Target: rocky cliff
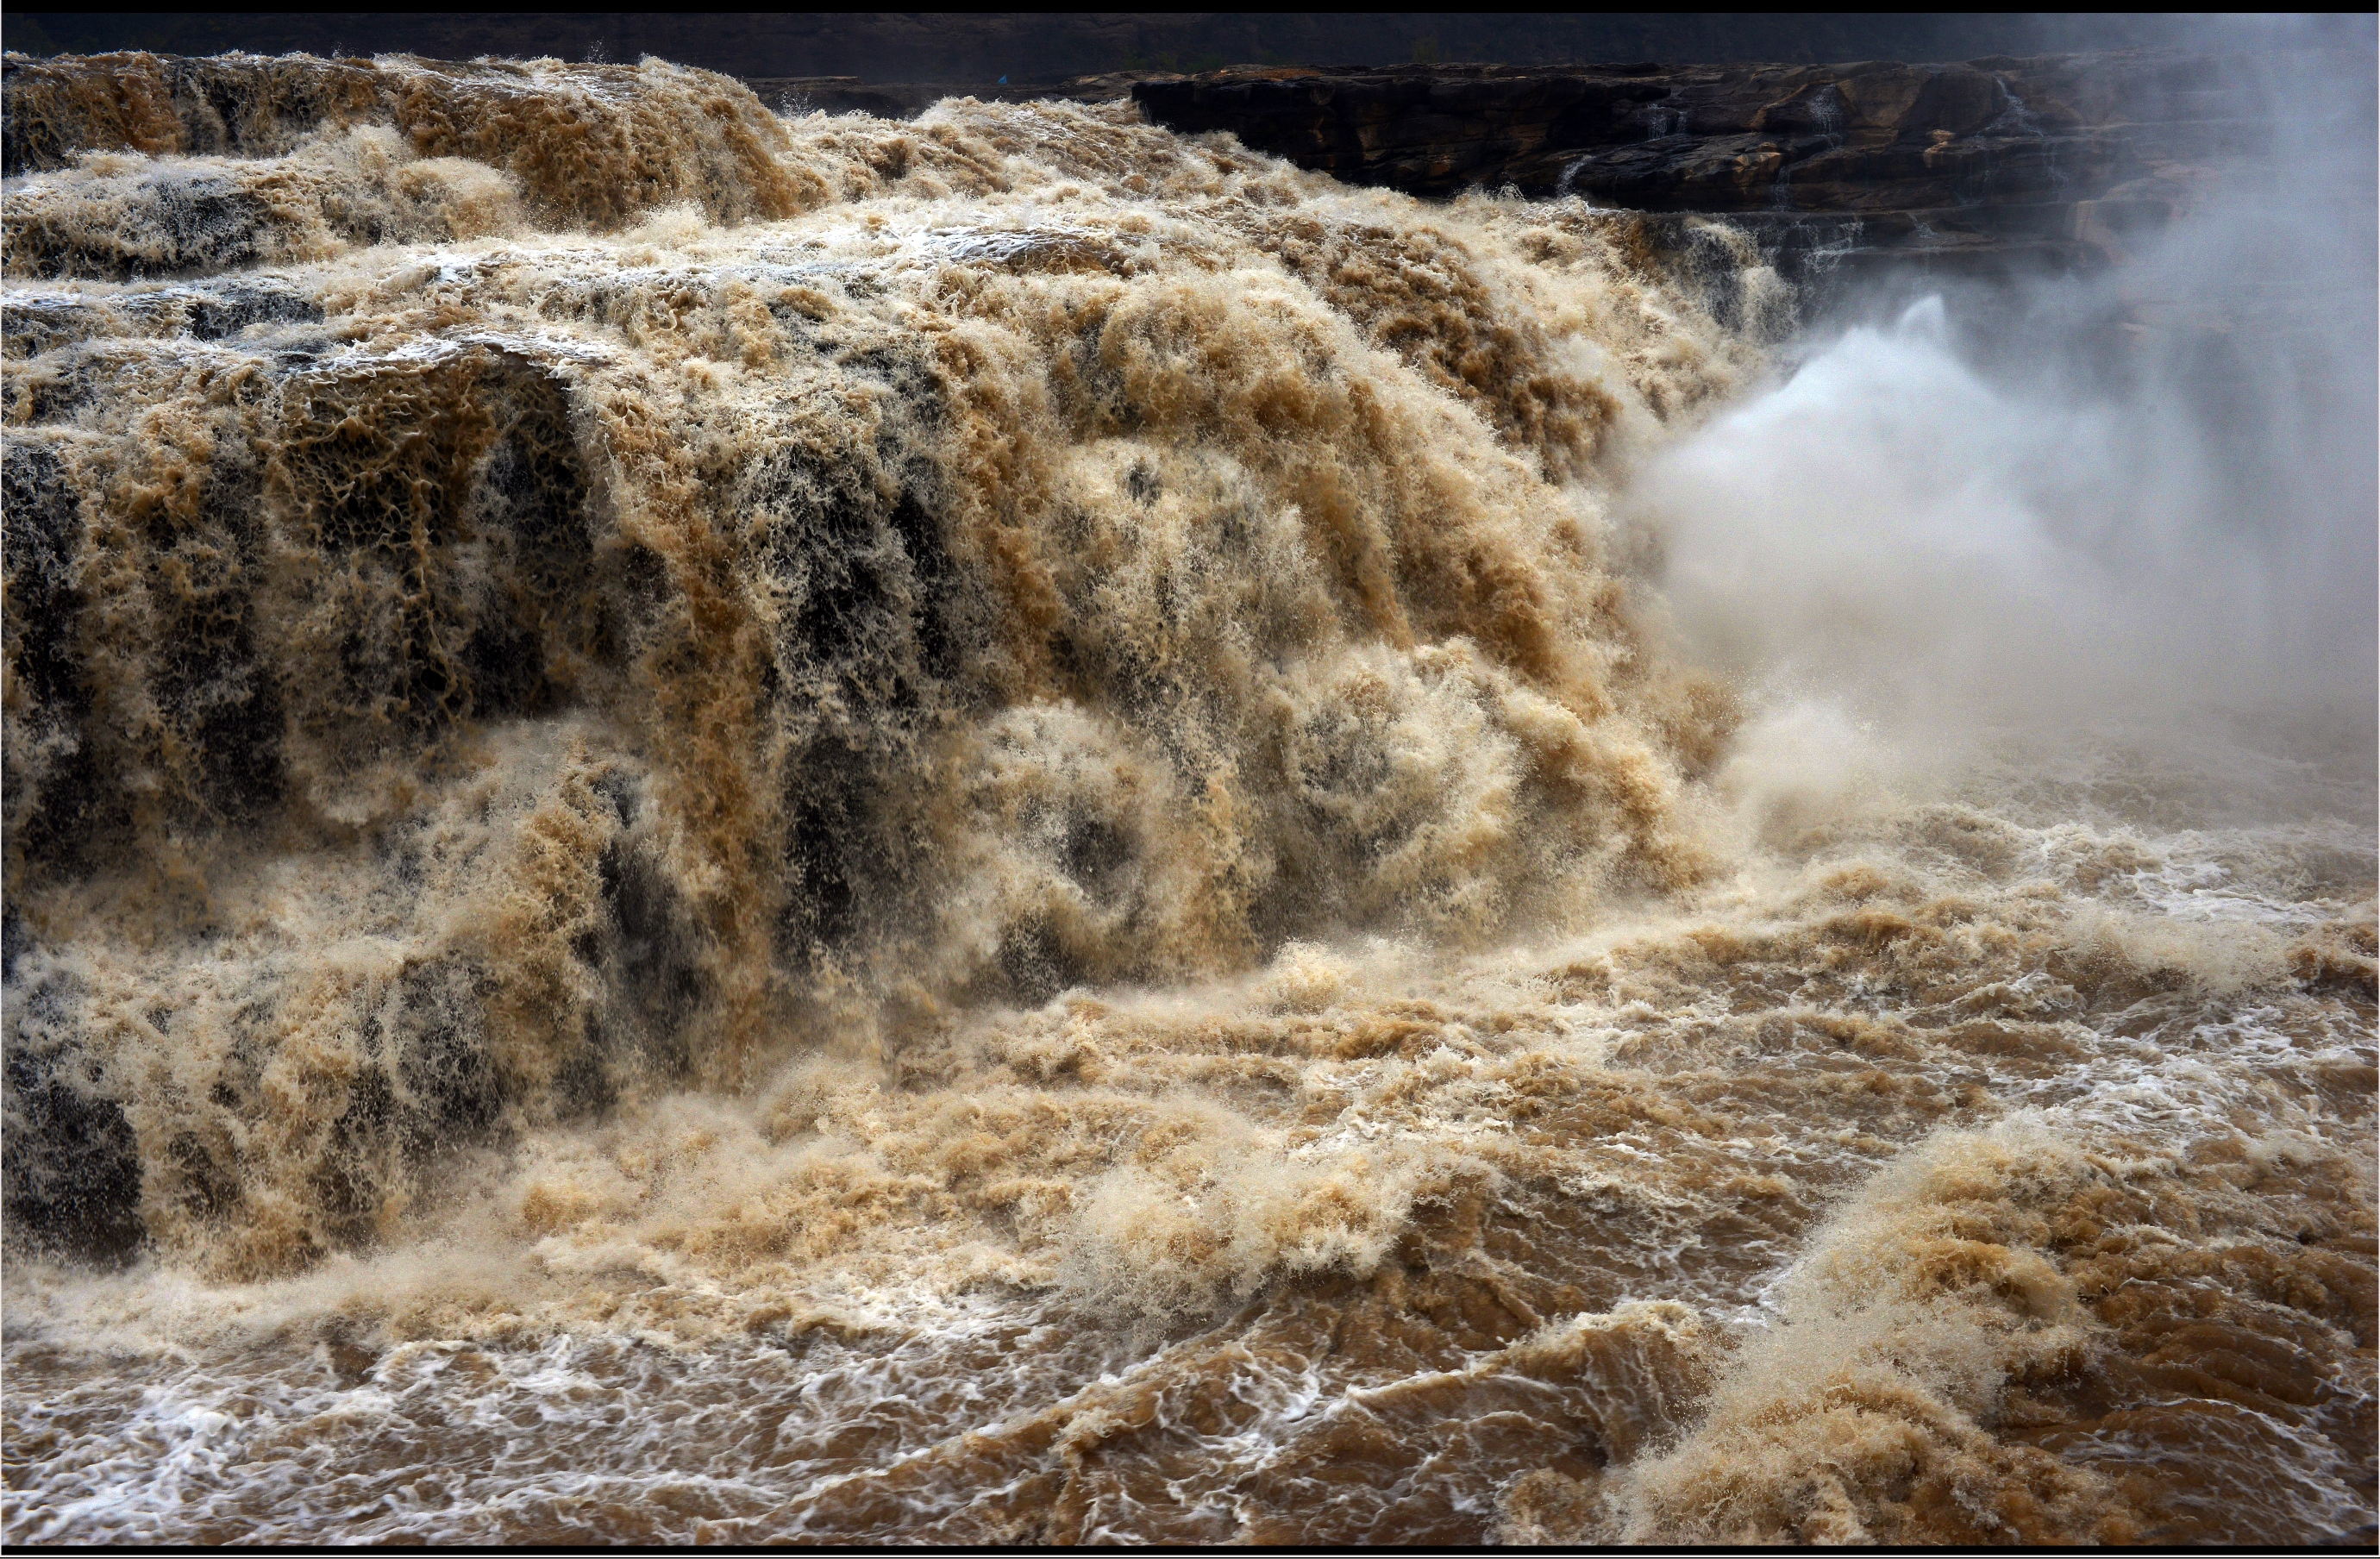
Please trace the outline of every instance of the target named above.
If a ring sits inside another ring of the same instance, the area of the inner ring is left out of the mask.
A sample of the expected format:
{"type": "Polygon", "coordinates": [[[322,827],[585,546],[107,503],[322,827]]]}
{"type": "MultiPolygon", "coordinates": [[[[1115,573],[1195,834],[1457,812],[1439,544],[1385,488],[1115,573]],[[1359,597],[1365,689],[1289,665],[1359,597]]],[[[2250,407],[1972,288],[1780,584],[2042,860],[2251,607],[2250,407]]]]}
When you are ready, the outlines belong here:
{"type": "Polygon", "coordinates": [[[1229,130],[1247,145],[1347,180],[1436,196],[1479,185],[1646,211],[1727,213],[1773,243],[1791,270],[1852,274],[1880,264],[1987,275],[2092,269],[2121,258],[2127,237],[2162,225],[2200,199],[2228,165],[2268,151],[2275,109],[2293,65],[2285,58],[2139,51],[1938,64],[1655,66],[1522,68],[1474,64],[1327,69],[1244,67],[1134,85],[1133,97],[1152,120],[1184,131],[1229,130]]]}

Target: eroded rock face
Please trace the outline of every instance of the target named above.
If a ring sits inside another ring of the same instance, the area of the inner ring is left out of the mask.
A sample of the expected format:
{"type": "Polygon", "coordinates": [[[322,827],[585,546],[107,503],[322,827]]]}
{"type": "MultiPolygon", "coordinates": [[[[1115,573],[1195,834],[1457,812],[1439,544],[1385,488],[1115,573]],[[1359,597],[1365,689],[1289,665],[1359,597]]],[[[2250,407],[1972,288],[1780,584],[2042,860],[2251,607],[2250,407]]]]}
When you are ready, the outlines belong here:
{"type": "Polygon", "coordinates": [[[2123,234],[2167,222],[2192,200],[2209,167],[2267,150],[2277,85],[2269,61],[2143,51],[1939,64],[1623,66],[1531,68],[1458,64],[1377,68],[1241,67],[1132,88],[1151,119],[1181,131],[1229,130],[1247,145],[1343,179],[1428,195],[1509,185],[1532,198],[1568,194],[1639,211],[1733,213],[1803,265],[1818,255],[1830,266],[1887,254],[1957,270],[2090,270],[2119,255],[2123,234]]]}

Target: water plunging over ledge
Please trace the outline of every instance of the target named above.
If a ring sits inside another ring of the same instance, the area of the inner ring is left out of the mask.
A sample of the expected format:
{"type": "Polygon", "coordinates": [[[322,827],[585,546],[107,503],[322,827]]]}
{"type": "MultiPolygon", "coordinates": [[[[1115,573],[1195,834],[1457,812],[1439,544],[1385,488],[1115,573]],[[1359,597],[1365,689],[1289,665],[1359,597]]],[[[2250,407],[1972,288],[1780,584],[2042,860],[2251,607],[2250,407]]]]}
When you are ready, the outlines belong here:
{"type": "Polygon", "coordinates": [[[6,1533],[12,1541],[2323,1541],[2372,1522],[2374,992],[2369,251],[2289,228],[2301,297],[2262,331],[2158,328],[2114,371],[2069,372],[2067,322],[2204,305],[2272,234],[2217,207],[2141,250],[2117,297],[2086,278],[2018,296],[2029,330],[1979,356],[1959,293],[1818,333],[1759,223],[1475,193],[1430,203],[1149,123],[1129,104],[945,102],[909,121],[777,112],[732,79],[672,66],[127,58],[9,65],[6,263],[6,1533]]]}

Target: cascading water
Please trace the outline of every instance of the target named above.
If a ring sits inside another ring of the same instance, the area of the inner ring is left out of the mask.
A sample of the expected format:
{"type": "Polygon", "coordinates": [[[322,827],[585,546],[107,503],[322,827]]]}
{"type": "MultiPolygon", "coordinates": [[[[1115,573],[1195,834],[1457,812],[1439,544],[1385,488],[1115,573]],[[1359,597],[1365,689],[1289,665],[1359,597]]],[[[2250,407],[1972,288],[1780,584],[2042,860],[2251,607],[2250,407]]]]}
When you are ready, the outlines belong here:
{"type": "MultiPolygon", "coordinates": [[[[2086,480],[2044,493],[2034,414],[1961,363],[1935,313],[1849,335],[1783,374],[1791,298],[1741,233],[1704,224],[1685,249],[1624,213],[1475,196],[1430,207],[1143,125],[1127,106],[942,104],[914,124],[775,116],[730,80],[678,67],[127,57],[24,67],[11,92],[6,202],[7,1534],[13,1541],[2087,1541],[2324,1537],[2372,1520],[2374,912],[2369,737],[2226,685],[2238,728],[2192,744],[1991,695],[2120,656],[2179,595],[2083,588],[2122,548],[2070,530],[2142,447],[2108,421],[2086,480]],[[1975,709],[2005,740],[1939,737],[1975,709]]],[[[2221,621],[2262,609],[2221,591],[2188,597],[2221,621]]]]}

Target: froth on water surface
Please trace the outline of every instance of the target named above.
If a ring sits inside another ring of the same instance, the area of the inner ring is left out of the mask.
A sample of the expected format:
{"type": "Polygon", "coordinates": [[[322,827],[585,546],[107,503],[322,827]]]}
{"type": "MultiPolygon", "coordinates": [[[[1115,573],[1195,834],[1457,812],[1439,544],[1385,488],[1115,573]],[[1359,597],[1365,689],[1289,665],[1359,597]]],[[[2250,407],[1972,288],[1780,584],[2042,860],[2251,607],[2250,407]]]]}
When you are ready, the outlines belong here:
{"type": "Polygon", "coordinates": [[[2228,542],[2136,390],[2015,377],[1958,347],[1959,300],[1791,342],[1794,302],[1742,234],[1475,195],[1428,207],[1141,125],[1126,106],[944,104],[912,124],[771,116],[732,82],[676,67],[155,60],[42,67],[6,222],[6,1533],[14,1541],[2321,1541],[2373,1520],[2374,867],[2370,722],[2325,656],[2371,627],[2288,558],[2342,555],[2338,505],[2273,503],[2228,542]]]}

